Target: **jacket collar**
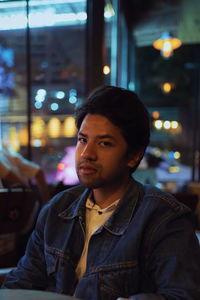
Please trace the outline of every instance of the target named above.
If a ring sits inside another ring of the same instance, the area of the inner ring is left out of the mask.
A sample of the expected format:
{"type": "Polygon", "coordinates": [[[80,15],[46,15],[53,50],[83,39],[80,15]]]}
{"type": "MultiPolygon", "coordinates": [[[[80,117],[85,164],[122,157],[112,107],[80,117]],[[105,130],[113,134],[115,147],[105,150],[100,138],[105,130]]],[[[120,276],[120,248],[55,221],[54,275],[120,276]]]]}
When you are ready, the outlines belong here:
{"type": "MultiPolygon", "coordinates": [[[[82,188],[80,191],[80,193],[76,200],[72,202],[72,204],[66,209],[63,212],[59,213],[59,217],[60,217],[63,219],[72,219],[78,216],[82,216],[83,217],[85,213],[85,206],[87,198],[90,192],[90,189],[86,188],[82,188]]],[[[67,190],[66,193],[68,192],[67,190]]]]}
{"type": "MultiPolygon", "coordinates": [[[[111,233],[118,235],[122,235],[126,230],[139,203],[142,198],[143,190],[141,184],[137,182],[133,179],[131,179],[127,187],[126,191],[120,200],[115,211],[107,221],[103,227],[111,233]]],[[[79,216],[84,218],[85,214],[85,206],[87,198],[91,190],[87,188],[83,188],[80,193],[80,195],[69,207],[58,215],[63,219],[72,219],[79,216]]],[[[100,232],[102,229],[102,227],[98,229],[96,233],[100,232]]]]}
{"type": "Polygon", "coordinates": [[[104,228],[108,230],[110,232],[116,235],[120,235],[124,234],[129,225],[130,222],[142,198],[143,192],[142,185],[134,180],[135,179],[131,179],[128,186],[127,187],[126,191],[120,200],[117,207],[115,211],[104,225],[104,228]]]}

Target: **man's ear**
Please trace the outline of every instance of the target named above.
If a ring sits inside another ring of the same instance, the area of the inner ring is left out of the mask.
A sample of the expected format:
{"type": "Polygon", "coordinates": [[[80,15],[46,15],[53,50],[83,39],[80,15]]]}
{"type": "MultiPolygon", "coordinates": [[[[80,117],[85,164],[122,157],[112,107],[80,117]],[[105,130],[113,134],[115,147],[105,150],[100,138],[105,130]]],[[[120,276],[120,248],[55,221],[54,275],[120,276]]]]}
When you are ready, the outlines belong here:
{"type": "Polygon", "coordinates": [[[128,165],[130,168],[134,168],[138,163],[141,159],[143,155],[143,151],[137,151],[139,152],[130,153],[129,156],[128,165]]]}

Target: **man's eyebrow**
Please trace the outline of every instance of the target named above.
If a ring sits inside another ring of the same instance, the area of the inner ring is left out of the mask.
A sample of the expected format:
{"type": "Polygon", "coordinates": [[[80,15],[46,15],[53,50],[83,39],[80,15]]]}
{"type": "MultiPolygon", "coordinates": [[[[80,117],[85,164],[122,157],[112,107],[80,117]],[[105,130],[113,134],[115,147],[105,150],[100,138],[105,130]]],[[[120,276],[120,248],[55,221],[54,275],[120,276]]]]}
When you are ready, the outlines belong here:
{"type": "Polygon", "coordinates": [[[98,135],[97,138],[100,139],[108,139],[106,138],[111,139],[115,139],[114,136],[107,134],[103,135],[98,135]]]}
{"type": "MultiPolygon", "coordinates": [[[[99,139],[111,139],[115,140],[115,137],[111,135],[107,134],[102,134],[104,135],[97,135],[96,138],[99,139]]],[[[79,133],[78,131],[78,136],[88,137],[88,135],[80,131],[79,133]]]]}
{"type": "Polygon", "coordinates": [[[78,133],[79,137],[80,135],[84,137],[87,137],[87,134],[82,133],[84,132],[79,131],[78,133]]]}

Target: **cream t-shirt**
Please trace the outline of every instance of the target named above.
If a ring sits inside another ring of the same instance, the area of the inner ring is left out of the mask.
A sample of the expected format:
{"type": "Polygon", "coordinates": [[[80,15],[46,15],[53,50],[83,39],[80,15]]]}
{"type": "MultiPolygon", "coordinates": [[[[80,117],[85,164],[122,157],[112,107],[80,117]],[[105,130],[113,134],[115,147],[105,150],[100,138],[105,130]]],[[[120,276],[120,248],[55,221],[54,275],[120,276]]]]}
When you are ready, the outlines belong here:
{"type": "Polygon", "coordinates": [[[86,234],[84,248],[80,259],[76,269],[76,273],[79,281],[85,272],[87,263],[87,259],[89,242],[91,237],[97,230],[99,228],[106,222],[114,211],[119,201],[119,199],[107,207],[103,209],[102,209],[89,198],[88,198],[86,202],[86,234]]]}

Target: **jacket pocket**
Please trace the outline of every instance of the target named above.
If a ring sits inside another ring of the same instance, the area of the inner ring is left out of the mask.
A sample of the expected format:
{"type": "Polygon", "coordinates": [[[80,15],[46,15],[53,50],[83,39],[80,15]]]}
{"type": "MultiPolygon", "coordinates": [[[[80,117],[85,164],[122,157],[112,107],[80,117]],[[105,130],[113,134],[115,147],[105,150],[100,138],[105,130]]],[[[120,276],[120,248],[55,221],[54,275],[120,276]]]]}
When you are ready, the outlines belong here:
{"type": "Polygon", "coordinates": [[[70,258],[67,254],[62,251],[58,249],[48,247],[48,248],[45,249],[46,267],[48,276],[49,276],[54,284],[54,287],[55,291],[59,293],[72,294],[75,288],[75,285],[77,280],[75,270],[70,258]]]}
{"type": "Polygon", "coordinates": [[[136,293],[138,289],[139,281],[140,274],[139,273],[138,263],[135,261],[131,262],[126,262],[118,264],[112,265],[108,265],[98,268],[99,282],[99,284],[101,292],[101,298],[104,299],[115,299],[118,297],[128,297],[136,293]]]}
{"type": "Polygon", "coordinates": [[[45,251],[46,267],[48,276],[49,276],[56,272],[57,270],[58,260],[58,256],[56,252],[56,249],[48,248],[46,248],[45,251]]]}

